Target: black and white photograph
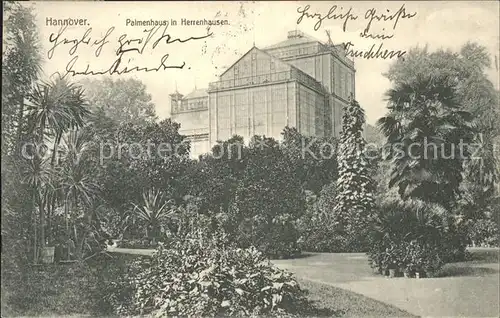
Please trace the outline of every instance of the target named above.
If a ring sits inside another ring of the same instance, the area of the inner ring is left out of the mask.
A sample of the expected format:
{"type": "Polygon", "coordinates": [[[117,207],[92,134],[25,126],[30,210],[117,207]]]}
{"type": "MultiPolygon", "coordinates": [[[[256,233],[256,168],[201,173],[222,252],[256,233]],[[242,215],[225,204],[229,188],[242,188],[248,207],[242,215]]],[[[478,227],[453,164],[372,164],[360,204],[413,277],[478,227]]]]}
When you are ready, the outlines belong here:
{"type": "Polygon", "coordinates": [[[500,71],[500,1],[3,1],[2,72],[1,215],[1,317],[500,317],[500,71]]]}

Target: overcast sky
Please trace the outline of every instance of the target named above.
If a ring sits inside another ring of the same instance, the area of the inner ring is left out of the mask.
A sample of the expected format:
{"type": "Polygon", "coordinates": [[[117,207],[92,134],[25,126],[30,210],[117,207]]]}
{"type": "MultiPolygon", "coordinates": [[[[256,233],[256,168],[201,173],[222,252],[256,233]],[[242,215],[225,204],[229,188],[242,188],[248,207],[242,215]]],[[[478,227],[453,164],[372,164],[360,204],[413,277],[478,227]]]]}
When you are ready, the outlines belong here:
{"type": "MultiPolygon", "coordinates": [[[[134,72],[124,75],[112,76],[133,76],[143,81],[151,94],[160,118],[169,117],[169,96],[176,88],[185,95],[194,89],[207,87],[209,82],[215,81],[218,75],[252,47],[253,43],[260,48],[285,40],[288,31],[297,29],[324,42],[328,39],[324,30],[330,30],[332,39],[336,43],[351,41],[357,50],[368,50],[372,44],[380,45],[380,40],[364,39],[359,36],[369,21],[364,14],[373,7],[377,14],[395,14],[404,2],[324,2],[122,2],[35,2],[37,18],[45,53],[54,45],[48,41],[52,33],[57,34],[60,27],[46,25],[47,18],[58,19],[87,19],[89,26],[69,26],[59,39],[81,38],[88,28],[92,28],[90,33],[91,43],[100,39],[114,26],[99,56],[95,56],[96,46],[81,44],[73,55],[68,54],[72,44],[62,44],[55,48],[51,59],[46,53],[44,70],[47,77],[57,71],[63,72],[71,58],[79,56],[72,69],[83,72],[89,64],[89,70],[99,71],[108,69],[115,60],[119,37],[126,33],[126,39],[145,38],[144,27],[126,25],[126,20],[177,20],[177,26],[169,25],[166,31],[172,38],[202,37],[207,34],[206,26],[181,26],[181,19],[211,19],[218,15],[220,19],[228,19],[230,26],[211,26],[212,38],[167,44],[161,43],[152,50],[152,43],[161,36],[163,28],[158,31],[142,53],[126,53],[121,64],[130,68],[135,66],[152,68],[159,66],[162,56],[169,54],[166,64],[175,65],[186,63],[184,69],[169,69],[156,72],[134,72]],[[309,14],[319,13],[324,17],[333,5],[337,5],[336,13],[345,13],[350,9],[359,19],[348,21],[345,33],[342,29],[343,19],[325,19],[318,30],[313,30],[317,19],[304,17],[299,26],[297,8],[310,5],[309,14]]],[[[413,18],[399,19],[396,29],[392,30],[394,21],[372,21],[371,32],[395,36],[383,42],[384,48],[391,50],[408,50],[416,45],[423,46],[428,44],[430,49],[445,48],[457,50],[468,41],[475,41],[487,47],[492,56],[499,55],[499,3],[495,1],[411,2],[405,2],[405,13],[417,13],[413,18]]],[[[387,70],[392,60],[356,58],[356,98],[366,110],[368,123],[374,123],[385,111],[384,93],[391,85],[381,74],[387,70]]],[[[498,72],[494,64],[489,76],[498,88],[498,72]]]]}

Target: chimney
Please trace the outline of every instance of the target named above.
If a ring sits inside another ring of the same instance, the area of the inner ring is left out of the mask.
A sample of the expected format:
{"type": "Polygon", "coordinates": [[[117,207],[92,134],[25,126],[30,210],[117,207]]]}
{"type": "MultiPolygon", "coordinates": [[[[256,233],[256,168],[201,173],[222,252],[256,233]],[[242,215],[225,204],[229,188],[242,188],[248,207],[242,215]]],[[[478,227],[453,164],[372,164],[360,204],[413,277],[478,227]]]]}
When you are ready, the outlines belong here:
{"type": "Polygon", "coordinates": [[[289,31],[288,34],[288,39],[296,38],[300,38],[304,36],[303,32],[302,32],[298,30],[292,30],[294,31],[289,31]]]}

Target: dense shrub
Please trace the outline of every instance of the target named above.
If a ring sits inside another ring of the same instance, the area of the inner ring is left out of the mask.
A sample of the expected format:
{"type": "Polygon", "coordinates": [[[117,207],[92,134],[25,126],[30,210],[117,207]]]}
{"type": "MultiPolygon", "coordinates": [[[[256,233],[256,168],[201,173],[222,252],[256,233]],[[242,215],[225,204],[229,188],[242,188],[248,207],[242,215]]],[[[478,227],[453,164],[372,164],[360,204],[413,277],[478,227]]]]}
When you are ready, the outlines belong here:
{"type": "Polygon", "coordinates": [[[479,219],[471,222],[469,226],[468,235],[473,245],[478,246],[485,244],[487,245],[498,246],[499,240],[499,234],[498,227],[497,223],[489,219],[479,219]]]}
{"type": "Polygon", "coordinates": [[[295,223],[305,211],[305,200],[300,178],[293,173],[290,160],[284,154],[282,148],[276,139],[254,136],[250,143],[247,154],[247,165],[239,181],[235,194],[233,208],[229,211],[235,214],[238,221],[238,231],[245,234],[238,236],[240,247],[254,246],[267,256],[274,257],[287,257],[298,253],[298,244],[299,234],[295,227],[295,223]]]}
{"type": "Polygon", "coordinates": [[[124,315],[128,313],[135,290],[136,285],[134,280],[138,273],[144,269],[142,266],[149,257],[149,256],[114,253],[111,258],[102,256],[93,260],[89,265],[97,269],[99,283],[99,287],[96,291],[100,303],[99,310],[99,315],[105,315],[115,314],[124,315]]]}
{"type": "Polygon", "coordinates": [[[297,227],[300,233],[300,246],[302,250],[313,252],[327,252],[331,253],[342,252],[363,252],[367,251],[367,233],[359,229],[356,231],[341,226],[337,221],[334,214],[336,184],[332,183],[324,187],[318,197],[310,192],[306,195],[307,206],[306,213],[298,220],[297,227]]]}
{"type": "Polygon", "coordinates": [[[439,270],[444,263],[454,261],[465,255],[465,247],[462,232],[462,226],[460,220],[449,216],[447,211],[439,205],[426,203],[414,200],[405,202],[398,201],[386,203],[382,205],[371,230],[370,242],[371,246],[368,254],[374,267],[381,269],[398,269],[402,271],[415,271],[433,273],[439,270]]]}
{"type": "Polygon", "coordinates": [[[449,216],[444,220],[447,222],[447,226],[442,234],[442,238],[440,246],[441,254],[442,258],[445,263],[466,261],[470,256],[466,249],[469,242],[467,235],[468,234],[469,222],[461,216],[449,216]]]}
{"type": "Polygon", "coordinates": [[[324,187],[319,196],[314,195],[312,192],[306,192],[306,200],[307,206],[306,211],[302,217],[297,221],[297,227],[300,233],[300,246],[302,250],[313,252],[344,252],[345,242],[345,237],[340,233],[333,220],[332,213],[334,199],[335,183],[324,187]]]}
{"type": "Polygon", "coordinates": [[[329,224],[320,224],[308,226],[303,233],[301,243],[300,241],[302,250],[312,252],[334,253],[345,252],[349,252],[346,248],[346,241],[345,236],[338,232],[333,225],[329,224]]]}
{"type": "Polygon", "coordinates": [[[255,248],[242,249],[223,243],[224,239],[209,239],[205,236],[195,235],[188,239],[176,241],[170,248],[159,247],[152,258],[136,263],[137,274],[130,271],[124,284],[129,287],[134,286],[133,291],[126,296],[121,295],[120,314],[154,314],[158,316],[178,316],[267,315],[296,313],[307,304],[304,294],[291,274],[275,267],[255,248]]]}

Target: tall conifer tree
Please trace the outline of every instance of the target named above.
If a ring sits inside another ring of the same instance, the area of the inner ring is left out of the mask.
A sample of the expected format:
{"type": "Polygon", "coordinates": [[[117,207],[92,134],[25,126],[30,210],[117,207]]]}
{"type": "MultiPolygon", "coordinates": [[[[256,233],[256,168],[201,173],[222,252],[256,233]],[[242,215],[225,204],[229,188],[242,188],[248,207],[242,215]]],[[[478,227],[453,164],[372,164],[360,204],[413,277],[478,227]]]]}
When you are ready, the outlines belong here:
{"type": "MultiPolygon", "coordinates": [[[[339,173],[339,177],[337,181],[337,187],[336,204],[334,212],[334,218],[352,241],[362,239],[363,234],[375,205],[373,193],[373,182],[370,175],[369,163],[365,155],[364,149],[366,144],[362,134],[365,121],[365,115],[364,111],[356,100],[351,96],[349,103],[344,109],[342,120],[342,128],[338,155],[339,173]]],[[[361,244],[363,242],[351,242],[361,244]]]]}

